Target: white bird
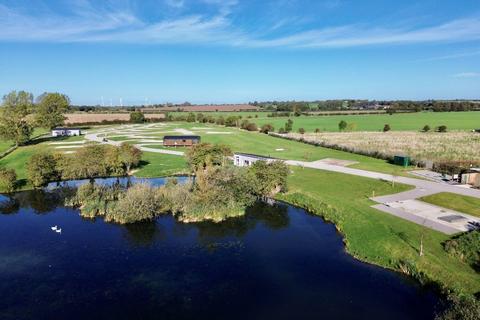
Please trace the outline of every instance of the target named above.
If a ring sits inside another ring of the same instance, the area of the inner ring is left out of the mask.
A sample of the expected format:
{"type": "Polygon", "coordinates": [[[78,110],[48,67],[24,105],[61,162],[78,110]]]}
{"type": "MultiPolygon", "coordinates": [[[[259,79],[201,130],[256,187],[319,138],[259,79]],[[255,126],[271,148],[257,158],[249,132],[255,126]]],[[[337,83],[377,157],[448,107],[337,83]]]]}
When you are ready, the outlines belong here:
{"type": "Polygon", "coordinates": [[[56,230],[57,233],[61,233],[62,231],[62,229],[60,228],[56,230]]]}
{"type": "Polygon", "coordinates": [[[59,228],[55,225],[54,227],[51,227],[51,230],[55,231],[59,228]]]}

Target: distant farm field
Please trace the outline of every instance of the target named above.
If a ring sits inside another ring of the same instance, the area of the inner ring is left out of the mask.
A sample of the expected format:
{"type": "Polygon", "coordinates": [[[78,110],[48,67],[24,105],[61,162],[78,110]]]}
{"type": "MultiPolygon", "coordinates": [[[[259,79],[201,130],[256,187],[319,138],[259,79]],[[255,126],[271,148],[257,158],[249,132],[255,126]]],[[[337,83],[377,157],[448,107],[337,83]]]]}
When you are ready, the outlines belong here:
{"type": "MultiPolygon", "coordinates": [[[[72,113],[70,114],[65,114],[66,119],[65,122],[67,124],[71,124],[94,123],[101,123],[102,121],[106,121],[110,122],[115,121],[130,121],[130,113],[72,113]]],[[[150,119],[161,119],[165,118],[165,114],[145,114],[145,118],[150,119]]]]}
{"type": "Polygon", "coordinates": [[[400,154],[404,154],[419,161],[434,161],[457,160],[480,161],[480,133],[464,132],[453,132],[441,133],[431,132],[427,133],[406,131],[408,132],[349,132],[327,133],[309,133],[302,135],[293,132],[286,136],[298,139],[302,138],[306,141],[316,142],[323,146],[345,149],[351,152],[365,154],[379,154],[389,157],[400,154]]]}
{"type": "MultiPolygon", "coordinates": [[[[356,128],[355,131],[381,131],[385,124],[389,124],[392,131],[420,131],[425,125],[429,125],[432,129],[441,125],[446,125],[449,130],[467,130],[480,129],[480,112],[473,111],[471,112],[440,112],[436,113],[432,112],[406,113],[396,114],[390,115],[386,114],[352,115],[320,116],[310,116],[290,117],[293,121],[293,130],[296,131],[300,128],[304,128],[308,132],[312,132],[318,129],[321,131],[338,131],[338,124],[342,119],[348,123],[354,123],[356,128]]],[[[279,127],[283,127],[288,118],[268,118],[259,116],[259,118],[251,120],[260,125],[271,123],[277,131],[279,127]]]]}

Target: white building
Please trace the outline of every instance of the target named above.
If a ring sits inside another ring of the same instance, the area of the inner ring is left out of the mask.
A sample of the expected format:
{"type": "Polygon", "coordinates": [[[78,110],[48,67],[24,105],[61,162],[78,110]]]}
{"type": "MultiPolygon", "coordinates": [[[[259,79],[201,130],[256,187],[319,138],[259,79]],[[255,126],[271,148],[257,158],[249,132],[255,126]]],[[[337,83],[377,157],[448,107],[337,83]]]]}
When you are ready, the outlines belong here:
{"type": "Polygon", "coordinates": [[[54,128],[53,130],[52,128],[51,134],[53,137],[66,136],[77,136],[81,135],[81,129],[77,128],[54,128]]]}
{"type": "Polygon", "coordinates": [[[246,166],[250,166],[255,162],[261,160],[259,161],[264,161],[268,163],[270,163],[279,160],[274,158],[257,155],[244,153],[234,153],[233,159],[235,164],[233,165],[242,167],[246,166]]]}

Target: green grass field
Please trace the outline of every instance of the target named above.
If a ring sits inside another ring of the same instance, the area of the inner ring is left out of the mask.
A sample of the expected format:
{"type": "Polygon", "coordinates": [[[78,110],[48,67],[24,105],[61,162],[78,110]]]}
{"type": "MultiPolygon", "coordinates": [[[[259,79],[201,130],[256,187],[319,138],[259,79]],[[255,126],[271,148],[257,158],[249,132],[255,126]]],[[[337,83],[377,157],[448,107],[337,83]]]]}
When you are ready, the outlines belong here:
{"type": "Polygon", "coordinates": [[[454,210],[466,213],[475,216],[480,217],[480,199],[472,197],[455,194],[449,193],[444,192],[420,198],[422,201],[443,207],[454,210]]]}
{"type": "Polygon", "coordinates": [[[421,258],[418,254],[422,227],[418,225],[374,209],[370,207],[374,203],[368,199],[374,190],[377,195],[391,194],[409,189],[410,187],[398,184],[393,188],[389,183],[360,177],[311,169],[292,168],[293,173],[289,178],[289,192],[285,195],[281,195],[279,199],[299,204],[296,195],[300,194],[308,199],[310,209],[321,208],[320,203],[325,203],[337,209],[339,214],[332,218],[339,230],[343,233],[348,252],[361,260],[392,269],[398,270],[400,262],[406,262],[415,266],[418,271],[423,272],[430,278],[450,288],[454,288],[469,294],[480,291],[480,276],[469,265],[447,254],[443,249],[442,242],[450,238],[446,235],[429,229],[425,229],[424,244],[425,255],[421,258]]]}
{"type": "MultiPolygon", "coordinates": [[[[391,130],[400,131],[420,131],[425,125],[429,125],[432,129],[441,125],[446,125],[449,130],[471,130],[480,128],[480,112],[442,112],[436,113],[432,112],[404,113],[389,115],[352,115],[330,116],[308,116],[292,117],[294,132],[302,127],[308,132],[312,132],[317,128],[323,131],[338,131],[338,124],[342,119],[347,123],[356,123],[356,131],[381,131],[385,124],[390,124],[391,130]]],[[[251,120],[261,126],[261,125],[268,123],[272,124],[276,130],[284,125],[288,118],[259,118],[251,120]]]]}
{"type": "Polygon", "coordinates": [[[0,141],[0,154],[4,153],[5,152],[13,146],[13,143],[9,141],[0,141]]]}

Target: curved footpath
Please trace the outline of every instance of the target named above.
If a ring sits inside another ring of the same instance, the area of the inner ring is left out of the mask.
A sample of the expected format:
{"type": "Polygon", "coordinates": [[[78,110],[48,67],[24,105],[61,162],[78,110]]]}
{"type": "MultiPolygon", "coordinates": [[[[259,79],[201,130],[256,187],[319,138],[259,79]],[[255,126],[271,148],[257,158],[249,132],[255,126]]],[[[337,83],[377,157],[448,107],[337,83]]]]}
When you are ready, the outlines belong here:
{"type": "MultiPolygon", "coordinates": [[[[377,197],[372,197],[371,200],[378,202],[373,207],[379,210],[430,228],[448,234],[452,234],[470,230],[476,223],[480,224],[480,219],[470,215],[425,203],[416,199],[426,196],[438,193],[445,192],[474,197],[480,199],[480,190],[413,178],[405,177],[335,165],[327,164],[321,161],[316,161],[310,162],[291,160],[285,160],[286,164],[290,165],[341,173],[388,181],[398,183],[415,186],[415,189],[408,191],[395,194],[377,197]]],[[[86,140],[109,145],[120,146],[122,142],[109,140],[105,141],[103,137],[98,136],[99,133],[85,134],[86,140]]],[[[146,147],[141,145],[136,145],[141,151],[183,156],[185,152],[146,147]]]]}
{"type": "MultiPolygon", "coordinates": [[[[115,141],[108,139],[105,142],[103,137],[98,137],[98,134],[93,133],[91,134],[86,134],[85,137],[86,140],[95,142],[103,144],[107,144],[115,146],[119,146],[123,143],[120,141],[115,141]]],[[[181,156],[184,155],[184,152],[179,151],[151,148],[140,145],[136,145],[136,147],[140,149],[141,151],[157,153],[168,154],[173,155],[177,155],[181,156]]]]}
{"type": "Polygon", "coordinates": [[[480,223],[480,218],[463,213],[451,210],[425,203],[415,199],[434,194],[444,192],[473,197],[480,198],[480,190],[430,181],[381,173],[346,167],[327,164],[320,161],[309,162],[289,160],[285,163],[292,165],[335,172],[394,182],[415,186],[415,189],[408,191],[390,195],[369,198],[379,204],[373,206],[374,208],[447,234],[452,234],[473,229],[473,224],[480,223]]]}

